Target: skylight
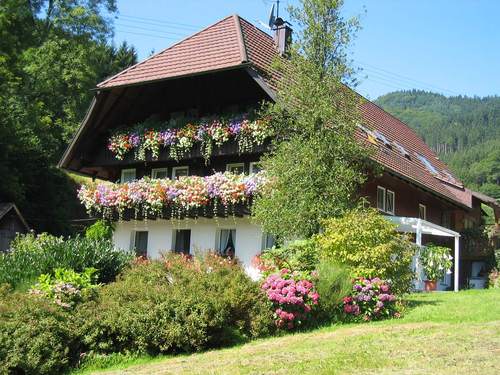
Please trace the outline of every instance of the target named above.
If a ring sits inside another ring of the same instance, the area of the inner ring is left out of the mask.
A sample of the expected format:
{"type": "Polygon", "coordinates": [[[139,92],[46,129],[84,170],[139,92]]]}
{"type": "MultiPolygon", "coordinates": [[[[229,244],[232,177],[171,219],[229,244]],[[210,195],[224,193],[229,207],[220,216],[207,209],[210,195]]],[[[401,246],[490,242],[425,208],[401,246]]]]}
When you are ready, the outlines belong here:
{"type": "Polygon", "coordinates": [[[444,170],[442,172],[445,177],[453,183],[457,183],[456,179],[448,172],[449,171],[444,170]]]}
{"type": "Polygon", "coordinates": [[[373,132],[376,138],[385,144],[386,146],[391,147],[391,145],[387,138],[381,133],[376,130],[373,132]]]}
{"type": "Polygon", "coordinates": [[[395,141],[393,141],[393,144],[403,156],[409,159],[410,159],[410,155],[404,147],[400,144],[395,141]]]}
{"type": "Polygon", "coordinates": [[[436,168],[432,165],[428,159],[421,155],[417,153],[415,153],[418,158],[424,165],[428,171],[435,175],[439,175],[439,173],[436,168]]]}

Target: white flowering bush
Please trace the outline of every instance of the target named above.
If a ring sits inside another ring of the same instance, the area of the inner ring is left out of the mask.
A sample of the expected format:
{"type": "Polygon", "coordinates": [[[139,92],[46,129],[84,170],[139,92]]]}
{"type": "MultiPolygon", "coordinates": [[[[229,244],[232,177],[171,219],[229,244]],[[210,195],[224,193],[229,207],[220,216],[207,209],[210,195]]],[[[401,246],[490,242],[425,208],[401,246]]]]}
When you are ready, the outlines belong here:
{"type": "Polygon", "coordinates": [[[420,259],[425,273],[428,280],[435,281],[443,278],[446,273],[450,272],[450,268],[452,267],[452,258],[450,254],[450,249],[445,247],[437,246],[430,244],[422,249],[420,255],[420,259]]]}

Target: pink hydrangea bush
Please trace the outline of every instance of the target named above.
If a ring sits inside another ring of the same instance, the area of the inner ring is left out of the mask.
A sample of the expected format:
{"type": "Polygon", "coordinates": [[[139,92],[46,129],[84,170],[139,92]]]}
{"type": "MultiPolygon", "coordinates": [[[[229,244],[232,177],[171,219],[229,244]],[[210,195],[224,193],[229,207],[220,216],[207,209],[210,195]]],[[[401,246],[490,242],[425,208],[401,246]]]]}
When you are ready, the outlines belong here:
{"type": "Polygon", "coordinates": [[[275,323],[277,327],[291,330],[301,325],[311,317],[314,308],[318,305],[319,295],[316,291],[312,282],[309,280],[301,278],[298,273],[294,273],[287,269],[283,269],[277,274],[272,274],[268,276],[262,286],[269,300],[273,304],[275,323]]]}
{"type": "Polygon", "coordinates": [[[391,291],[391,286],[389,282],[376,278],[371,279],[363,278],[358,278],[354,280],[352,292],[349,296],[344,297],[343,302],[343,310],[346,315],[352,319],[368,321],[392,317],[400,317],[397,306],[397,298],[391,291]]]}

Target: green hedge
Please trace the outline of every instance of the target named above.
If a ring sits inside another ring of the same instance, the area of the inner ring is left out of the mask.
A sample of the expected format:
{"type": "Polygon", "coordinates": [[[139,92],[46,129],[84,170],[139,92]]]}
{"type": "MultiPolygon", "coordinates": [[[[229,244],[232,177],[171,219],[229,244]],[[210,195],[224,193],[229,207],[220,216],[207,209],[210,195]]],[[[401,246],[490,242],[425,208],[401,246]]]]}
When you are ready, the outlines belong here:
{"type": "Polygon", "coordinates": [[[97,268],[100,282],[111,282],[121,270],[129,263],[132,258],[131,254],[115,249],[111,241],[107,239],[78,237],[66,239],[45,234],[38,235],[28,234],[16,237],[11,246],[10,252],[0,254],[0,284],[7,283],[14,287],[24,284],[30,284],[42,274],[51,273],[57,268],[66,268],[81,272],[88,268],[97,268]]]}

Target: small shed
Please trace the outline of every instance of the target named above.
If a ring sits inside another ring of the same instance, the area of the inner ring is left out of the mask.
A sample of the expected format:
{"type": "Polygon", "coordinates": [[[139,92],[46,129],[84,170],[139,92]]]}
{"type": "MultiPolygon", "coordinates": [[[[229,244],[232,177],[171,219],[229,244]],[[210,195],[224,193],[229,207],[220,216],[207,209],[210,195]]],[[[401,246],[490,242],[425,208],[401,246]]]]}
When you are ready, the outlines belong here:
{"type": "Polygon", "coordinates": [[[27,223],[22,215],[19,210],[14,203],[4,203],[0,202],[0,252],[8,250],[12,241],[15,237],[17,233],[27,233],[30,229],[27,223]]]}

